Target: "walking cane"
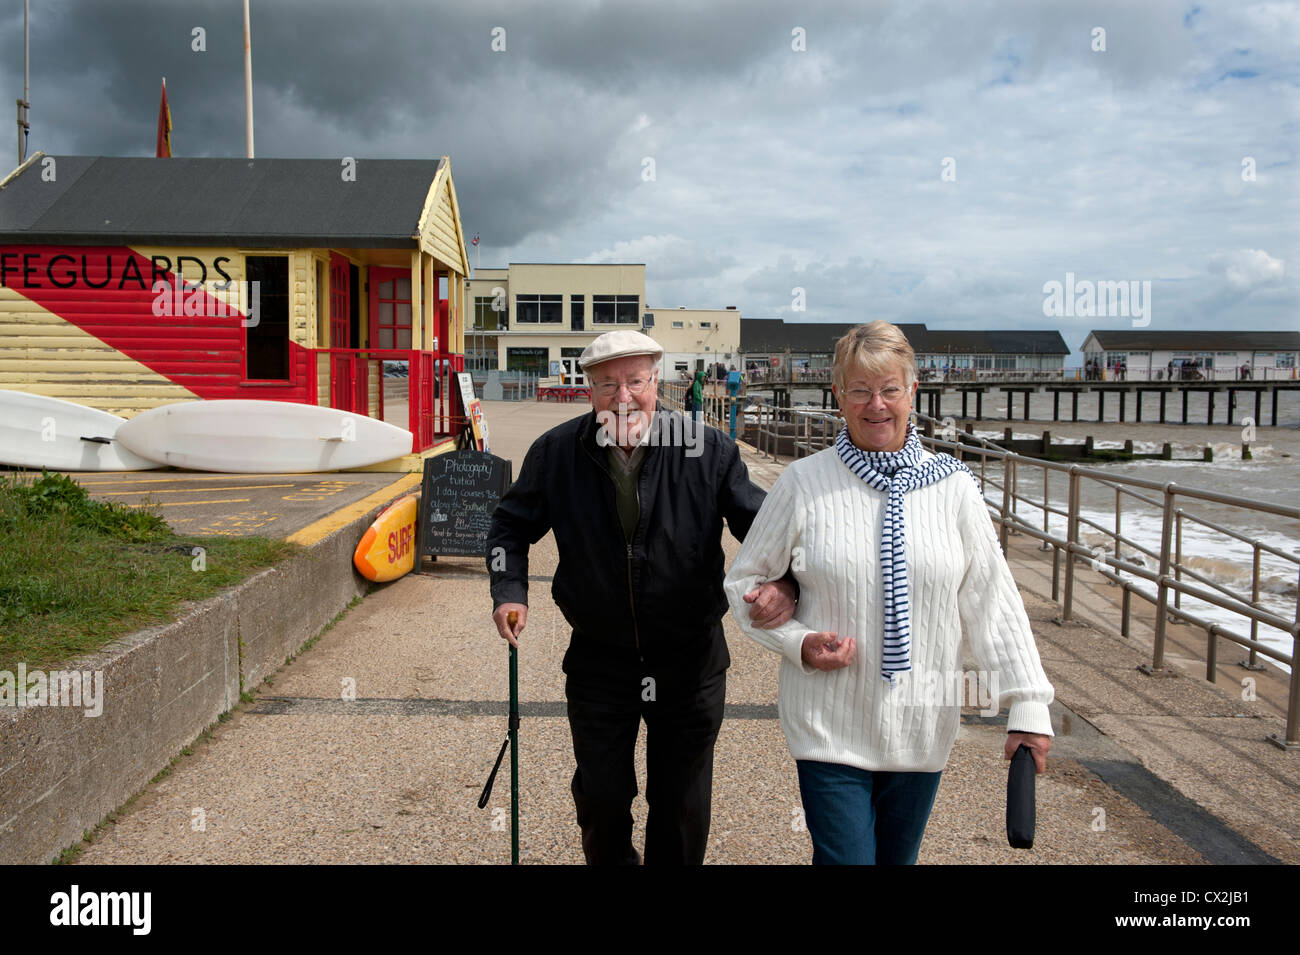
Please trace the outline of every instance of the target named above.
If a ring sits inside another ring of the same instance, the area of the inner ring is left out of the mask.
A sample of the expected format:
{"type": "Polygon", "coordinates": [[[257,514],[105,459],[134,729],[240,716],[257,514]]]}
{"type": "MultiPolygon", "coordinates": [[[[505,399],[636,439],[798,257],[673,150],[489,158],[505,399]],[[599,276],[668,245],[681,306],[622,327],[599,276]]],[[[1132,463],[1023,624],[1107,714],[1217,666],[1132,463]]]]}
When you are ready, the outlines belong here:
{"type": "MultiPolygon", "coordinates": [[[[520,721],[517,682],[517,650],[512,644],[509,648],[509,709],[508,732],[478,802],[478,808],[485,808],[489,800],[494,783],[508,744],[511,752],[511,864],[517,866],[519,861],[518,818],[518,746],[517,733],[520,721]]],[[[508,611],[507,625],[512,632],[518,621],[518,611],[508,611]]]]}

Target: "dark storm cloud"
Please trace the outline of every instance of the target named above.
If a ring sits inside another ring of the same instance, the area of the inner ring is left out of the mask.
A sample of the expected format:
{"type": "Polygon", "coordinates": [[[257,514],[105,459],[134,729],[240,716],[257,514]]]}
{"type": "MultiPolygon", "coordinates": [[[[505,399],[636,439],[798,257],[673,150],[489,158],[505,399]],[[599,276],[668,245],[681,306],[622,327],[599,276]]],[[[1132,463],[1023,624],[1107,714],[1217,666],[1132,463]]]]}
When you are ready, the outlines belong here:
{"type": "MultiPolygon", "coordinates": [[[[336,0],[252,0],[257,156],[452,157],[466,237],[481,232],[484,265],[521,261],[645,261],[648,297],[657,304],[740,307],[747,315],[850,321],[866,315],[961,325],[1044,326],[1042,285],[1071,271],[1094,280],[1150,279],[1156,291],[1155,324],[1267,327],[1291,321],[1300,297],[1296,136],[1300,19],[1296,4],[1115,0],[1062,4],[1033,0],[804,4],[777,2],[342,3],[336,0]],[[806,289],[808,312],[791,312],[794,287],[806,289]],[[505,29],[505,52],[492,50],[495,28],[505,29]],[[956,179],[939,178],[946,157],[955,161],[956,179]],[[1242,178],[1247,156],[1259,168],[1256,180],[1242,178]],[[807,49],[791,45],[797,27],[807,49]]],[[[33,148],[55,153],[151,155],[160,75],[167,75],[177,155],[244,155],[241,2],[33,2],[33,148]],[[206,53],[191,52],[191,30],[206,29],[206,53]]],[[[21,2],[0,0],[0,87],[21,90],[21,2]]]]}

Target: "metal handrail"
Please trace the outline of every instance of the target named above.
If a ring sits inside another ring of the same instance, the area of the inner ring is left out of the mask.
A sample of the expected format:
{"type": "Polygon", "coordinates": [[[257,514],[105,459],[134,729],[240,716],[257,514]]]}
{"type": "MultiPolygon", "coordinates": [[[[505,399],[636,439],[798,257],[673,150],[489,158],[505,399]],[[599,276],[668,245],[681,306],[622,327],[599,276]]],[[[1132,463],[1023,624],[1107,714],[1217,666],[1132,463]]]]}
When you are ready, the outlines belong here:
{"type": "MultiPolygon", "coordinates": [[[[1040,549],[1053,552],[1052,599],[1061,601],[1061,621],[1072,620],[1075,563],[1086,559],[1095,571],[1122,588],[1121,633],[1128,637],[1133,592],[1156,608],[1155,637],[1148,673],[1163,669],[1168,620],[1172,617],[1206,631],[1206,679],[1216,681],[1217,639],[1223,638],[1250,651],[1247,666],[1256,667],[1259,654],[1291,667],[1285,739],[1273,734],[1268,739],[1285,748],[1300,748],[1300,668],[1296,664],[1300,642],[1300,591],[1293,620],[1265,609],[1259,602],[1261,552],[1294,564],[1300,574],[1300,556],[1175,505],[1179,499],[1215,503],[1300,521],[1300,508],[1194,487],[1127,476],[1119,477],[1098,469],[1029,457],[1011,452],[989,440],[967,432],[944,437],[922,434],[922,441],[933,449],[949,450],[959,458],[979,456],[981,487],[999,491],[1001,500],[985,498],[1005,551],[1009,534],[1023,534],[1043,542],[1040,549]],[[1182,525],[1188,520],[1253,548],[1250,594],[1220,583],[1183,562],[1182,525]],[[1162,527],[1159,551],[1122,533],[1123,502],[1127,498],[1162,510],[1162,527]],[[1080,513],[1081,486],[1086,481],[1116,491],[1113,527],[1080,513]],[[1249,637],[1181,607],[1184,594],[1230,612],[1251,623],[1249,637]],[[1043,499],[1037,500],[1020,489],[1020,467],[1043,469],[1043,499]],[[1293,641],[1290,655],[1257,640],[1260,624],[1288,633],[1293,641]],[[1055,506],[1051,500],[1049,476],[1054,472],[1068,479],[1066,507],[1055,506]],[[1082,528],[1095,530],[1109,539],[1107,548],[1090,548],[1079,540],[1082,528]],[[1121,545],[1159,563],[1156,570],[1122,558],[1121,545]],[[1043,510],[1041,529],[1016,510],[1021,503],[1043,510]],[[1051,514],[1067,520],[1065,537],[1050,532],[1051,514]],[[986,472],[989,461],[1004,465],[1000,481],[986,472]],[[1130,577],[1155,585],[1154,595],[1141,588],[1130,577]],[[1066,557],[1063,593],[1060,584],[1061,556],[1066,557]]],[[[794,429],[794,456],[830,446],[839,428],[839,411],[811,408],[783,408],[761,403],[747,410],[758,417],[755,439],[759,452],[778,460],[780,424],[803,420],[802,440],[797,422],[794,429]],[[820,422],[820,435],[813,433],[812,423],[820,422]]],[[[952,419],[941,420],[919,412],[913,413],[928,431],[953,432],[952,419]]]]}

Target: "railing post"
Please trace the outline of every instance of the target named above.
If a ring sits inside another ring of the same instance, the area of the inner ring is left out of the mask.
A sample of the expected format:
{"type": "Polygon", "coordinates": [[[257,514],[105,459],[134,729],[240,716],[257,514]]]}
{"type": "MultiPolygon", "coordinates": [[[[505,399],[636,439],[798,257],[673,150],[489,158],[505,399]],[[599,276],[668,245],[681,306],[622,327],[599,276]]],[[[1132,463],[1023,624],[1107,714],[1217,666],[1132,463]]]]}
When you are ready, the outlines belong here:
{"type": "Polygon", "coordinates": [[[1118,561],[1121,556],[1120,540],[1121,530],[1122,490],[1120,486],[1116,486],[1115,493],[1116,498],[1115,505],[1114,528],[1114,558],[1118,561]]]}
{"type": "Polygon", "coordinates": [[[773,460],[774,463],[779,463],[780,424],[777,417],[780,409],[774,408],[774,429],[773,460]]]}
{"type": "Polygon", "coordinates": [[[1079,534],[1079,478],[1076,465],[1070,468],[1068,498],[1067,543],[1065,556],[1065,570],[1064,593],[1061,620],[1066,623],[1072,619],[1072,605],[1074,582],[1075,547],[1077,546],[1079,534]]]}
{"type": "MultiPolygon", "coordinates": [[[[1176,581],[1182,581],[1182,545],[1183,513],[1179,508],[1176,513],[1174,576],[1176,581]]],[[[1181,591],[1175,590],[1174,605],[1175,609],[1181,609],[1181,591]]]]}
{"type": "Polygon", "coordinates": [[[1059,598],[1060,565],[1061,551],[1060,547],[1055,545],[1051,545],[1053,552],[1052,585],[1052,601],[1057,602],[1059,598]]]}
{"type": "MultiPolygon", "coordinates": [[[[1300,745],[1300,665],[1296,665],[1300,658],[1300,609],[1298,609],[1297,622],[1292,629],[1293,647],[1289,699],[1285,742],[1278,741],[1275,734],[1269,739],[1289,750],[1300,745]]],[[[1300,595],[1298,595],[1298,608],[1300,608],[1300,595]]]]}
{"type": "Polygon", "coordinates": [[[1018,492],[1018,460],[1012,460],[1011,465],[1011,510],[1012,514],[1017,514],[1019,497],[1018,492]]]}
{"type": "MultiPolygon", "coordinates": [[[[1043,531],[1045,535],[1050,534],[1050,473],[1051,469],[1043,465],[1043,477],[1044,481],[1043,492],[1043,531]]],[[[1039,549],[1045,551],[1053,547],[1044,539],[1039,549]]],[[[1057,599],[1054,585],[1053,600],[1057,599]]]]}
{"type": "MultiPolygon", "coordinates": [[[[1260,542],[1257,538],[1253,543],[1253,558],[1251,604],[1254,609],[1259,609],[1260,542]]],[[[1249,669],[1261,669],[1258,664],[1256,648],[1250,647],[1249,656],[1246,666],[1249,669]]],[[[1252,641],[1258,640],[1258,621],[1252,618],[1250,636],[1252,641]]],[[[1297,663],[1293,659],[1293,666],[1297,663]]]]}
{"type": "Polygon", "coordinates": [[[1161,555],[1157,596],[1156,618],[1152,665],[1146,672],[1153,673],[1163,667],[1164,648],[1168,619],[1168,583],[1171,559],[1171,547],[1173,540],[1175,482],[1168,482],[1163,490],[1165,495],[1162,524],[1161,555]]]}
{"type": "Polygon", "coordinates": [[[1007,553],[1008,543],[1008,527],[1011,486],[1011,470],[1014,465],[1007,455],[1002,458],[1003,468],[1003,476],[1002,487],[1003,493],[1000,517],[999,537],[1001,549],[1004,555],[1007,553]]]}

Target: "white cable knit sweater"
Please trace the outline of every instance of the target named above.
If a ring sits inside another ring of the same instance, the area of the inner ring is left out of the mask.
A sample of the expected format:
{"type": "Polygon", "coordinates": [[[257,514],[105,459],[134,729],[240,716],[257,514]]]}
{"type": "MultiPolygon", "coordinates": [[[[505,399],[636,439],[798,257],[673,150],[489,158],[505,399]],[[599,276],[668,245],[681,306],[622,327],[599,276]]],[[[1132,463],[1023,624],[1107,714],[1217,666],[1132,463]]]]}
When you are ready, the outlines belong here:
{"type": "Polygon", "coordinates": [[[960,472],[904,495],[906,555],[911,607],[911,674],[893,690],[880,675],[883,632],[882,572],[879,558],[882,514],[887,497],[853,474],[832,448],[789,464],[769,493],[726,578],[725,587],[737,623],[755,641],[782,654],[778,703],[781,724],[793,758],[835,762],[875,771],[935,772],[944,768],[958,730],[962,700],[954,690],[961,678],[960,640],[964,628],[976,667],[1010,708],[1007,730],[1052,735],[1048,709],[1054,693],[1041,665],[1023,603],[1000,548],[980,492],[968,474],[960,472]],[[780,577],[791,567],[801,589],[794,619],[773,630],[754,628],[742,596],[758,583],[780,577]],[[829,673],[804,666],[801,657],[803,637],[819,630],[856,638],[857,655],[852,665],[829,673]]]}

